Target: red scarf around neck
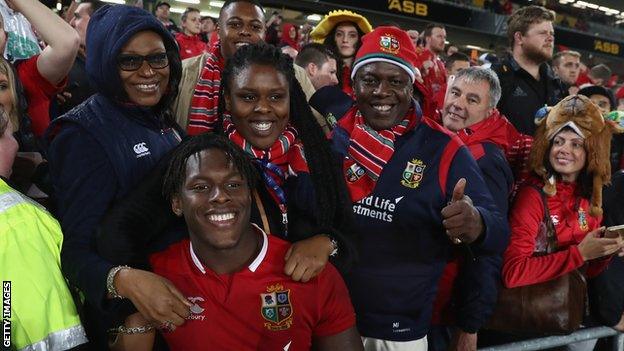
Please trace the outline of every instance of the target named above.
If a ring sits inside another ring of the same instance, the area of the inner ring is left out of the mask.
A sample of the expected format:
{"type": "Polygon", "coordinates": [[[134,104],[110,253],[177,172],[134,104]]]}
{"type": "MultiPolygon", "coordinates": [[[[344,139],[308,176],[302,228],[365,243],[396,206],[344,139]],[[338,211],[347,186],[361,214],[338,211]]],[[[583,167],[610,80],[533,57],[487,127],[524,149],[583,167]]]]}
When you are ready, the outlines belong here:
{"type": "Polygon", "coordinates": [[[405,119],[389,129],[377,131],[368,126],[357,107],[352,107],[338,123],[350,136],[348,156],[343,163],[343,170],[352,201],[356,202],[371,194],[383,169],[394,153],[394,143],[397,137],[401,136],[415,127],[419,119],[412,107],[407,113],[405,119]]]}
{"type": "MultiPolygon", "coordinates": [[[[260,167],[265,176],[270,176],[280,188],[289,176],[295,175],[301,172],[310,172],[303,151],[303,146],[299,140],[297,130],[289,124],[270,148],[264,150],[257,148],[244,138],[236,128],[230,117],[226,115],[223,120],[223,129],[226,136],[232,141],[243,149],[260,167]],[[271,166],[273,165],[277,166],[281,172],[276,172],[271,166]]],[[[280,198],[272,187],[267,184],[267,188],[278,205],[281,205],[280,198]]]]}
{"type": "Polygon", "coordinates": [[[214,131],[217,115],[221,77],[221,73],[226,63],[221,54],[221,47],[218,40],[215,44],[210,47],[205,63],[201,70],[191,101],[189,113],[189,123],[187,128],[187,132],[190,136],[214,131]]]}

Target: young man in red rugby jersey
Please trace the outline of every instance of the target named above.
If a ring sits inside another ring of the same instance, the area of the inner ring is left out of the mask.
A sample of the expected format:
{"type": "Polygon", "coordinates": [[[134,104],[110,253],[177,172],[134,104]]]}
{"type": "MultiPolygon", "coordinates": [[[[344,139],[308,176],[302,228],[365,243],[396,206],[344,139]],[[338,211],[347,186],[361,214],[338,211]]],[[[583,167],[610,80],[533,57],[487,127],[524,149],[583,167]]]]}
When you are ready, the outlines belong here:
{"type": "Polygon", "coordinates": [[[193,304],[190,315],[182,326],[176,328],[170,321],[160,326],[149,326],[137,313],[127,319],[116,346],[128,350],[151,349],[154,335],[154,327],[162,329],[164,338],[172,350],[208,348],[218,350],[308,350],[364,350],[355,325],[355,316],[345,284],[335,268],[329,264],[318,276],[306,283],[296,282],[284,273],[284,257],[290,244],[262,230],[249,221],[256,171],[242,150],[225,138],[204,133],[184,143],[175,151],[164,181],[164,193],[171,198],[173,212],[185,218],[190,238],[154,255],[150,259],[154,273],[169,279],[193,304]]]}

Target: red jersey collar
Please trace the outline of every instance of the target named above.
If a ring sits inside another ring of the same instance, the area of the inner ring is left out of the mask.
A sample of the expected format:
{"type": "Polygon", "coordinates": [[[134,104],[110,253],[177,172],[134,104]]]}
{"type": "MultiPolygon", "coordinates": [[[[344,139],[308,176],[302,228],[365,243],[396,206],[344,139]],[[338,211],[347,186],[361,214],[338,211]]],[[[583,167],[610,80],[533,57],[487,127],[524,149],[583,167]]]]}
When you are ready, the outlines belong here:
{"type": "MultiPolygon", "coordinates": [[[[255,272],[260,265],[263,261],[266,256],[268,249],[268,237],[266,233],[259,227],[256,224],[252,223],[252,225],[257,232],[262,234],[262,241],[263,239],[262,247],[259,253],[255,259],[249,264],[248,268],[251,272],[255,272]]],[[[189,239],[189,249],[191,258],[195,266],[202,274],[206,274],[206,269],[194,252],[192,243],[189,239]]]]}

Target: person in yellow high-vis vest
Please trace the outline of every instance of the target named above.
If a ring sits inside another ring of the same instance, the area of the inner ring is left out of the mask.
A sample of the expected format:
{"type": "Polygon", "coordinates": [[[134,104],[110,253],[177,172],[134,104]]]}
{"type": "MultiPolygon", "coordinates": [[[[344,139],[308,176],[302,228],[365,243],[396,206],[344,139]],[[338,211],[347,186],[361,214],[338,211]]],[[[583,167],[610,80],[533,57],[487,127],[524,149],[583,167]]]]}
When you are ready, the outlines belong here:
{"type": "Polygon", "coordinates": [[[0,108],[0,279],[2,283],[2,327],[6,326],[7,318],[10,322],[10,332],[0,337],[2,347],[12,350],[66,350],[88,342],[86,336],[60,266],[60,253],[63,236],[58,222],[42,207],[9,186],[6,180],[10,176],[12,164],[18,147],[13,135],[13,128],[4,111],[0,108]]]}

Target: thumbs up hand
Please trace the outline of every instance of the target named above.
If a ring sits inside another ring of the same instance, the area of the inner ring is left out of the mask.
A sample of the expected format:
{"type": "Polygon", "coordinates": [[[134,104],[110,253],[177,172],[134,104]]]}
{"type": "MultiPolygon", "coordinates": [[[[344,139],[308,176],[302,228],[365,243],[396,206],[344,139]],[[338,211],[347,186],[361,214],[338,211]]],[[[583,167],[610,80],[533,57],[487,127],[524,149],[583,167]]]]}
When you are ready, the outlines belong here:
{"type": "Polygon", "coordinates": [[[446,230],[446,233],[453,243],[471,243],[478,239],[484,229],[483,221],[479,212],[473,205],[472,200],[465,194],[466,178],[461,178],[454,187],[451,200],[447,206],[442,209],[441,214],[443,219],[442,224],[446,230]]]}

